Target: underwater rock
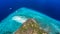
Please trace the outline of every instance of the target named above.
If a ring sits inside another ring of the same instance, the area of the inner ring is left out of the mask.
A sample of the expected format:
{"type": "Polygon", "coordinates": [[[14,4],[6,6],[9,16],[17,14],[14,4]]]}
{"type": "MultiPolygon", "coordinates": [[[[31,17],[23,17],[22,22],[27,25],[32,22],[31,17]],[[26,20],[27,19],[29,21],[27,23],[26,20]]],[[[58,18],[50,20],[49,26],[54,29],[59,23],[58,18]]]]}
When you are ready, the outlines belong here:
{"type": "Polygon", "coordinates": [[[42,29],[40,29],[40,28],[36,21],[32,19],[29,19],[19,28],[18,29],[14,34],[48,34],[48,32],[47,32],[42,29]]]}

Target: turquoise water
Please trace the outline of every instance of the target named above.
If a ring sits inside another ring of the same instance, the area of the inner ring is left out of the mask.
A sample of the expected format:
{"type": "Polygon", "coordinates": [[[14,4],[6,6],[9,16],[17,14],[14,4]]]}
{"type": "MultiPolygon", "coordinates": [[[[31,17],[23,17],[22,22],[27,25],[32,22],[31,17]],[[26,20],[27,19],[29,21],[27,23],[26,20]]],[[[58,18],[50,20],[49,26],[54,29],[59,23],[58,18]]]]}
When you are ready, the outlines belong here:
{"type": "Polygon", "coordinates": [[[48,33],[51,34],[57,34],[54,32],[60,32],[60,22],[54,19],[49,17],[46,15],[42,13],[40,13],[34,10],[28,8],[22,7],[24,8],[21,8],[10,14],[8,17],[1,21],[0,26],[1,27],[0,30],[0,34],[4,34],[5,33],[6,34],[11,33],[9,34],[13,34],[13,32],[15,32],[23,23],[25,19],[25,22],[28,18],[32,18],[36,20],[40,26],[42,28],[47,31],[50,30],[52,31],[48,33]],[[18,17],[18,21],[16,18],[13,17],[17,16],[18,16],[17,19],[18,17]],[[19,17],[23,18],[22,19],[21,21],[19,17]],[[51,29],[46,29],[49,27],[51,29]],[[15,19],[13,19],[13,18],[14,18],[15,19]],[[8,32],[7,33],[7,31],[8,31],[8,32]]]}

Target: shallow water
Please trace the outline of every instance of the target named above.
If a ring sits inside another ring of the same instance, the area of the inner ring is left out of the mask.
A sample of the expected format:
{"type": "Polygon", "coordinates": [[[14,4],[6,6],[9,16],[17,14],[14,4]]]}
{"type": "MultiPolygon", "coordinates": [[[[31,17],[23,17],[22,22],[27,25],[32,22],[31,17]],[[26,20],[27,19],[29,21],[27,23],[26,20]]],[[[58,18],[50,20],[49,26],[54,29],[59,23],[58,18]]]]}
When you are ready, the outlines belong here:
{"type": "Polygon", "coordinates": [[[51,34],[56,34],[56,32],[60,32],[60,22],[54,19],[49,17],[46,15],[42,13],[40,13],[31,9],[29,9],[24,7],[22,8],[21,8],[10,14],[8,17],[1,21],[0,26],[1,27],[0,30],[0,34],[2,34],[6,33],[6,34],[10,33],[13,34],[13,32],[15,32],[23,23],[24,22],[28,19],[31,18],[35,19],[40,26],[41,27],[45,30],[47,31],[51,30],[52,31],[48,33],[51,34]],[[17,18],[19,19],[16,19],[17,18]],[[49,28],[49,29],[48,30],[48,28],[49,28]],[[8,30],[8,33],[7,32],[8,30]]]}

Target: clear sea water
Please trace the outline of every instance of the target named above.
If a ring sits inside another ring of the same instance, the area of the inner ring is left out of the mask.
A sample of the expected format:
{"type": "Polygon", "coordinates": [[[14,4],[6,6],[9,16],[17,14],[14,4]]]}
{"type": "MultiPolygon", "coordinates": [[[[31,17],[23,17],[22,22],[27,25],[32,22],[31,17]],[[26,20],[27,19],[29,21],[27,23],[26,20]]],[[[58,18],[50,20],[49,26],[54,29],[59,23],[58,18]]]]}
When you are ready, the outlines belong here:
{"type": "Polygon", "coordinates": [[[8,33],[13,34],[13,32],[15,32],[19,27],[22,26],[23,23],[23,21],[26,21],[29,18],[35,19],[42,29],[43,28],[45,30],[48,31],[48,30],[51,30],[51,32],[49,32],[49,34],[56,34],[56,32],[60,32],[60,24],[59,24],[60,22],[52,18],[51,18],[49,16],[45,15],[46,14],[41,13],[31,9],[25,7],[21,8],[13,12],[13,13],[10,14],[8,17],[1,21],[0,26],[1,28],[0,28],[0,34],[4,34],[5,33],[5,34],[8,34],[8,33]],[[18,20],[15,18],[13,19],[13,17],[15,17],[15,16],[19,16],[17,17],[18,18],[18,20]],[[21,18],[19,18],[20,16],[21,18]],[[22,19],[21,21],[20,19],[22,19]],[[15,20],[14,20],[15,19],[15,20]],[[49,28],[49,29],[48,29],[49,28]]]}

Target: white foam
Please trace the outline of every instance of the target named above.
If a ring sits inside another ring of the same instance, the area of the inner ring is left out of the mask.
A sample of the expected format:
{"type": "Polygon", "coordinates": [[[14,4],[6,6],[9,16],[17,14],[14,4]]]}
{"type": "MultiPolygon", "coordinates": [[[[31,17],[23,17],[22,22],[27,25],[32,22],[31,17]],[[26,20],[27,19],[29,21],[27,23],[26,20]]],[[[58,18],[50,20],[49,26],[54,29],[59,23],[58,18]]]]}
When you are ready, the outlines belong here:
{"type": "Polygon", "coordinates": [[[20,16],[14,16],[13,18],[12,16],[12,20],[17,21],[15,22],[22,23],[23,24],[27,19],[20,16]]]}

